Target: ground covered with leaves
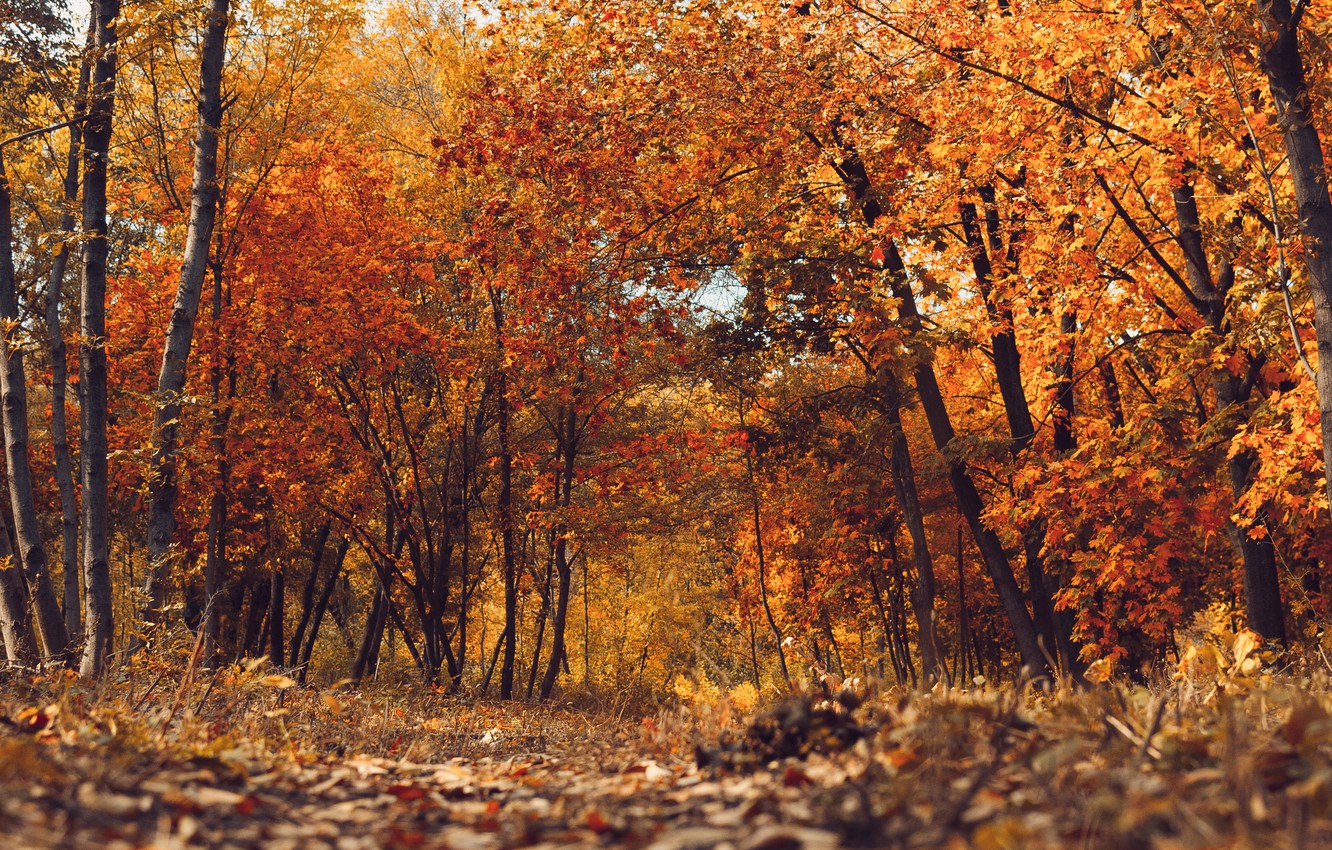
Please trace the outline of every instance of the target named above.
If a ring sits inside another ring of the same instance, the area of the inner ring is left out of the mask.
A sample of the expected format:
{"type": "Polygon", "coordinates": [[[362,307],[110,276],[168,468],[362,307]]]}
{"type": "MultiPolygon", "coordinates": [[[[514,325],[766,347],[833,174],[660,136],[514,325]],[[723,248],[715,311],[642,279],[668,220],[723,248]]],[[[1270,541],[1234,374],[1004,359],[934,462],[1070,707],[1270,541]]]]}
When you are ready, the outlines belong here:
{"type": "Polygon", "coordinates": [[[1149,686],[1103,683],[1079,690],[983,687],[918,694],[889,691],[780,700],[746,717],[723,699],[642,712],[604,705],[499,706],[407,687],[307,689],[257,665],[196,675],[169,667],[141,667],[94,686],[59,675],[7,674],[0,702],[0,846],[14,848],[418,848],[621,847],[669,850],[716,847],[756,850],[847,847],[955,848],[1332,847],[1332,688],[1322,672],[1262,673],[1218,654],[1193,661],[1200,672],[1149,686]]]}

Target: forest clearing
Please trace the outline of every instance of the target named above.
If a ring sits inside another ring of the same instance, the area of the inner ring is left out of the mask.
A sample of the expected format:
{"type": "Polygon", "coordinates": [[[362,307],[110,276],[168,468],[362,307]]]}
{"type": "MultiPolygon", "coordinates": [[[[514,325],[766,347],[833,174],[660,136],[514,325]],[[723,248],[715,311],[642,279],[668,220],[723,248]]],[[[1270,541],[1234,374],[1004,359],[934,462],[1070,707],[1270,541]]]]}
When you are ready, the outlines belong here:
{"type": "Polygon", "coordinates": [[[1332,847],[1332,507],[1332,206],[1323,147],[1332,95],[1332,7],[1314,0],[483,0],[0,0],[0,643],[0,838],[17,847],[714,847],[1332,847]]]}

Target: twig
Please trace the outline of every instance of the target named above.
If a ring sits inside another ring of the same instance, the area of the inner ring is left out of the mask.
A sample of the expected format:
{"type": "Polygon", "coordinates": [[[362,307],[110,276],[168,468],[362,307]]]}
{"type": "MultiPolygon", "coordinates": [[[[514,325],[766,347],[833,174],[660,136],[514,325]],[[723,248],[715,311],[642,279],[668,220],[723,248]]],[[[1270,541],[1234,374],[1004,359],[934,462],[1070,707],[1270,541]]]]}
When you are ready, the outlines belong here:
{"type": "Polygon", "coordinates": [[[186,693],[193,683],[203,649],[206,629],[201,628],[198,633],[190,659],[182,679],[175,698],[159,730],[160,740],[164,742],[167,734],[167,728],[184,701],[186,693]]]}
{"type": "Polygon", "coordinates": [[[147,699],[153,692],[165,676],[169,668],[164,668],[153,681],[145,692],[138,699],[131,710],[131,714],[136,714],[147,699]]]}
{"type": "Polygon", "coordinates": [[[197,704],[193,712],[196,717],[201,715],[205,704],[211,693],[222,671],[220,668],[214,670],[213,674],[204,693],[197,704]]]}
{"type": "Polygon", "coordinates": [[[1169,698],[1168,692],[1158,698],[1149,724],[1137,754],[1137,759],[1141,760],[1144,756],[1150,755],[1156,760],[1161,755],[1160,751],[1150,745],[1151,740],[1160,728],[1169,698]]]}
{"type": "Polygon", "coordinates": [[[0,149],[12,144],[17,143],[41,135],[71,126],[84,120],[83,115],[53,124],[31,130],[0,140],[0,149]]]}

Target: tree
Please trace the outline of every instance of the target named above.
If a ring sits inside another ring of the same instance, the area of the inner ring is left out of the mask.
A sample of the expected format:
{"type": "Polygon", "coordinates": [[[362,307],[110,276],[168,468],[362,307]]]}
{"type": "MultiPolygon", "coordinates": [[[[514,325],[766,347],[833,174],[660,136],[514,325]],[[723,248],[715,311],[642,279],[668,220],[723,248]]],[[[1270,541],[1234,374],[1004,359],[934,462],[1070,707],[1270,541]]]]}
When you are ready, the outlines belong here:
{"type": "Polygon", "coordinates": [[[80,668],[84,676],[98,676],[103,672],[112,648],[112,592],[107,542],[107,406],[106,301],[108,241],[107,214],[107,178],[114,111],[118,32],[119,0],[96,0],[90,5],[94,23],[93,62],[84,132],[82,229],[84,233],[81,298],[80,388],[83,563],[87,590],[86,642],[80,668]]]}
{"type": "Polygon", "coordinates": [[[141,618],[148,623],[157,619],[164,599],[177,491],[175,467],[181,405],[197,313],[208,263],[219,196],[217,167],[219,134],[223,119],[222,83],[229,16],[229,0],[211,0],[204,6],[205,26],[200,52],[200,74],[198,92],[198,117],[188,230],[183,252],[180,281],[173,307],[158,382],[158,407],[153,426],[154,448],[149,483],[148,554],[151,563],[144,589],[147,603],[141,618]]]}

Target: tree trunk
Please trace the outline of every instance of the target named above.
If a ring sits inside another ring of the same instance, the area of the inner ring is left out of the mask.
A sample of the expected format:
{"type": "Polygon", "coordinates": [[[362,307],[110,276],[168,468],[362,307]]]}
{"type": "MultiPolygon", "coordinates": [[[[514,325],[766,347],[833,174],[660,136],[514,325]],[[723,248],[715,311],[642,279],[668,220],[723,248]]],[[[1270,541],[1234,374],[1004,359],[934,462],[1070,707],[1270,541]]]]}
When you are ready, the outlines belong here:
{"type": "Polygon", "coordinates": [[[537,677],[540,666],[541,654],[544,642],[547,622],[550,618],[550,611],[554,566],[554,547],[552,534],[550,558],[547,562],[546,574],[541,594],[541,599],[537,619],[537,628],[533,643],[532,655],[525,694],[525,698],[530,701],[535,690],[537,677]]]}
{"type": "Polygon", "coordinates": [[[499,491],[497,501],[497,513],[500,526],[505,605],[505,621],[502,642],[504,647],[500,686],[500,699],[512,700],[515,671],[517,630],[517,572],[514,542],[514,521],[512,499],[512,456],[510,444],[510,425],[511,411],[504,360],[503,333],[504,323],[501,293],[493,290],[491,294],[497,346],[500,355],[499,364],[500,371],[497,383],[499,459],[499,491]]]}
{"type": "Polygon", "coordinates": [[[0,634],[4,641],[7,660],[12,664],[28,666],[36,660],[37,650],[30,630],[28,616],[27,593],[20,570],[16,565],[5,534],[5,539],[0,544],[0,634]]]}
{"type": "MultiPolygon", "coordinates": [[[[952,455],[948,447],[956,435],[933,368],[930,353],[921,340],[923,326],[903,260],[894,239],[884,239],[879,248],[890,290],[899,303],[897,320],[920,346],[914,369],[915,383],[936,447],[949,456],[948,477],[961,511],[976,541],[1014,634],[1023,665],[1033,674],[1049,673],[1035,625],[1001,542],[995,533],[986,527],[982,519],[984,503],[963,461],[952,455]]],[[[883,213],[882,208],[873,195],[867,171],[857,152],[850,150],[841,152],[837,171],[868,227],[874,229],[883,213]]]]}
{"type": "Polygon", "coordinates": [[[12,546],[4,514],[0,510],[0,634],[3,638],[8,662],[28,667],[38,659],[37,647],[31,629],[28,590],[12,546]]]}
{"type": "MultiPolygon", "coordinates": [[[[81,600],[83,585],[78,556],[78,506],[75,474],[68,439],[66,400],[68,374],[67,351],[61,318],[61,305],[65,275],[77,221],[75,211],[78,199],[83,126],[76,122],[69,127],[69,142],[63,186],[63,210],[60,224],[61,240],[48,277],[45,308],[45,319],[48,351],[51,364],[51,430],[55,476],[61,503],[63,603],[66,631],[71,641],[82,632],[81,600]]],[[[73,106],[74,117],[82,116],[86,112],[95,22],[91,20],[73,106]]]]}
{"type": "Polygon", "coordinates": [[[221,250],[211,263],[213,286],[211,310],[217,338],[210,368],[210,439],[215,465],[215,485],[210,500],[210,519],[205,567],[205,594],[209,602],[205,611],[205,636],[204,659],[212,659],[215,654],[219,612],[211,603],[218,598],[229,571],[229,552],[230,465],[227,439],[230,416],[230,404],[236,393],[236,376],[233,354],[224,355],[228,366],[223,366],[225,341],[221,321],[224,309],[229,305],[229,294],[224,283],[221,250]],[[224,405],[223,378],[227,380],[226,401],[224,405]]]}
{"type": "Polygon", "coordinates": [[[888,422],[891,443],[890,466],[895,494],[910,536],[917,580],[911,594],[913,612],[917,622],[919,647],[922,665],[922,686],[927,690],[946,673],[939,656],[935,623],[935,576],[909,448],[903,428],[900,411],[901,401],[896,376],[885,366],[880,368],[877,382],[883,403],[881,408],[888,422]]]}
{"type": "Polygon", "coordinates": [[[301,594],[301,606],[296,627],[293,632],[287,654],[292,666],[300,664],[304,635],[313,613],[321,566],[326,545],[331,529],[331,523],[326,520],[317,531],[312,550],[310,570],[301,594]]]}
{"type": "Polygon", "coordinates": [[[286,663],[284,652],[285,643],[284,634],[285,600],[285,578],[282,566],[277,565],[273,568],[270,578],[270,597],[268,627],[268,653],[271,664],[275,667],[283,667],[286,663]]]}
{"type": "Polygon", "coordinates": [[[264,648],[264,637],[267,616],[270,606],[271,582],[256,582],[251,586],[248,605],[245,609],[246,614],[243,631],[237,644],[239,651],[237,659],[254,657],[260,654],[264,648]]]}
{"type": "Polygon", "coordinates": [[[970,625],[966,598],[963,554],[964,546],[964,537],[962,527],[957,527],[957,546],[956,557],[959,617],[958,646],[958,680],[964,687],[972,681],[971,666],[969,661],[970,625]]]}
{"type": "Polygon", "coordinates": [[[386,595],[382,582],[377,581],[374,599],[368,615],[360,647],[351,672],[351,678],[359,683],[368,673],[373,673],[376,666],[379,646],[387,619],[387,602],[386,595]]]}
{"type": "MultiPolygon", "coordinates": [[[[539,695],[541,700],[547,700],[552,694],[566,650],[566,635],[572,576],[572,568],[568,553],[567,539],[569,531],[567,520],[562,517],[555,530],[554,557],[557,585],[552,622],[552,647],[539,695]]],[[[557,510],[566,511],[570,507],[578,448],[577,429],[577,413],[574,405],[570,403],[564,411],[561,445],[563,462],[560,478],[560,490],[557,497],[557,510]]]]}
{"type": "Polygon", "coordinates": [[[755,538],[755,545],[758,564],[758,584],[761,604],[770,630],[775,640],[780,670],[789,691],[794,688],[787,663],[783,638],[772,611],[767,590],[766,560],[764,551],[759,497],[753,459],[746,453],[746,463],[751,493],[751,507],[755,538]]]}
{"type": "MultiPolygon", "coordinates": [[[[992,358],[1011,438],[1010,453],[1015,460],[1035,438],[1035,426],[1022,382],[1022,368],[1012,312],[994,293],[994,270],[989,251],[1003,252],[1011,272],[1019,257],[1011,235],[1005,248],[993,186],[983,185],[977,191],[985,205],[986,233],[990,246],[982,234],[976,206],[968,202],[960,204],[959,210],[965,240],[971,255],[974,274],[989,320],[994,326],[991,336],[992,358]]],[[[1068,632],[1057,629],[1053,598],[1059,579],[1048,577],[1043,554],[1044,534],[1042,518],[1036,515],[1022,531],[1033,623],[1042,640],[1047,657],[1059,656],[1059,663],[1066,671],[1075,672],[1070,658],[1077,653],[1073,648],[1071,617],[1060,621],[1068,625],[1068,632]]],[[[1066,425],[1071,428],[1071,419],[1066,419],[1066,425]]]]}
{"type": "MultiPolygon", "coordinates": [[[[1246,613],[1250,627],[1266,638],[1285,641],[1284,617],[1274,548],[1269,533],[1257,529],[1266,523],[1261,515],[1252,520],[1230,524],[1230,535],[1243,563],[1246,613]]],[[[1227,331],[1226,298],[1234,273],[1228,261],[1222,260],[1215,277],[1207,257],[1195,193],[1187,182],[1172,191],[1179,232],[1177,240],[1185,257],[1187,279],[1199,313],[1218,339],[1224,339],[1227,331]]],[[[1212,382],[1217,401],[1216,418],[1232,416],[1238,407],[1248,400],[1253,386],[1249,376],[1240,377],[1224,365],[1213,371],[1212,382]]],[[[1242,450],[1227,460],[1227,471],[1234,499],[1237,504],[1249,485],[1250,472],[1256,460],[1251,452],[1242,450]]],[[[1251,367],[1261,368],[1262,361],[1251,356],[1251,367]]],[[[1327,371],[1321,367],[1325,361],[1332,369],[1332,359],[1320,362],[1320,375],[1327,371]]],[[[1223,427],[1222,433],[1233,434],[1237,428],[1223,427]]],[[[1324,185],[1324,201],[1328,202],[1324,185]]]]}
{"type": "Polygon", "coordinates": [[[349,539],[343,539],[339,545],[333,567],[327,578],[314,610],[313,617],[302,648],[297,660],[299,667],[298,677],[301,684],[305,682],[315,645],[325,613],[328,609],[332,593],[341,574],[350,543],[349,539]]]}
{"type": "Polygon", "coordinates": [[[107,536],[108,507],[107,374],[105,305],[108,251],[107,211],[107,170],[113,123],[118,21],[121,0],[92,0],[91,9],[95,28],[94,51],[96,56],[91,77],[88,113],[84,128],[84,148],[82,230],[85,235],[81,287],[80,393],[83,562],[87,591],[86,641],[80,667],[83,676],[100,677],[110,654],[113,635],[112,595],[107,536]]]}
{"type": "MultiPolygon", "coordinates": [[[[1012,439],[1011,452],[1016,457],[1035,437],[1035,428],[1022,384],[1021,363],[1011,311],[996,302],[993,291],[993,268],[981,232],[975,205],[969,202],[958,205],[965,241],[970,252],[976,281],[988,316],[994,327],[990,335],[993,362],[997,381],[1012,439]]],[[[982,194],[987,201],[993,202],[993,189],[982,194]]]]}
{"type": "Polygon", "coordinates": [[[883,561],[882,550],[879,554],[880,565],[871,565],[869,569],[869,577],[871,590],[875,605],[880,617],[880,622],[883,633],[883,643],[881,649],[886,650],[889,656],[889,661],[893,668],[896,684],[904,684],[906,677],[906,672],[898,657],[896,642],[894,638],[895,624],[889,614],[878,579],[878,571],[883,561]]]}
{"type": "MultiPolygon", "coordinates": [[[[1261,46],[1261,64],[1266,73],[1275,105],[1276,123],[1281,129],[1296,201],[1304,258],[1310,281],[1318,355],[1316,383],[1322,433],[1327,497],[1332,508],[1332,203],[1321,141],[1315,128],[1298,34],[1300,18],[1307,5],[1299,4],[1300,15],[1296,15],[1289,0],[1257,0],[1267,39],[1261,46]]],[[[1263,622],[1267,622],[1271,614],[1262,613],[1263,622]]]]}
{"type": "Polygon", "coordinates": [[[157,622],[164,601],[177,490],[175,459],[186,373],[218,206],[217,160],[223,105],[221,92],[230,0],[209,0],[205,7],[206,22],[200,56],[200,82],[190,211],[179,282],[168,327],[158,381],[149,485],[149,513],[147,539],[149,566],[144,587],[145,600],[141,618],[148,623],[157,622]]]}
{"type": "Polygon", "coordinates": [[[46,657],[66,660],[69,641],[64,618],[49,572],[39,530],[28,452],[28,427],[26,381],[22,343],[16,338],[22,333],[13,258],[12,195],[0,148],[0,415],[3,421],[10,498],[18,548],[18,564],[23,570],[36,627],[46,657]]]}
{"type": "MultiPolygon", "coordinates": [[[[984,503],[963,461],[953,456],[948,463],[948,477],[962,514],[976,541],[1013,631],[1022,661],[1033,675],[1049,671],[1035,625],[1001,542],[995,533],[985,525],[982,518],[984,503]]],[[[915,366],[917,390],[937,448],[947,455],[951,453],[949,446],[955,435],[932,365],[928,360],[923,360],[915,366]]],[[[898,298],[907,327],[914,333],[921,330],[913,293],[906,279],[904,265],[893,243],[888,256],[894,296],[898,298]]]]}

